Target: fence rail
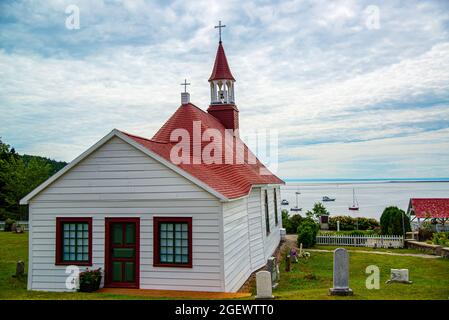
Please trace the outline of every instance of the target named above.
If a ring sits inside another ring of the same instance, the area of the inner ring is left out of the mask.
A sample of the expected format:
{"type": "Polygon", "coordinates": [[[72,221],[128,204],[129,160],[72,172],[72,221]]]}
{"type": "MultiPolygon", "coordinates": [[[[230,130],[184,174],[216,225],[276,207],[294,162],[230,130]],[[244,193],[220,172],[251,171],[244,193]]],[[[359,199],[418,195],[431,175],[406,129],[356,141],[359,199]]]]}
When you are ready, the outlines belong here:
{"type": "MultiPolygon", "coordinates": [[[[16,225],[20,225],[23,229],[23,230],[28,231],[29,229],[29,222],[27,221],[16,221],[16,225]]],[[[5,221],[0,221],[0,231],[3,231],[5,228],[5,221]]]]}
{"type": "Polygon", "coordinates": [[[404,241],[403,236],[399,236],[393,235],[394,236],[384,235],[380,236],[374,235],[365,235],[361,236],[349,235],[322,234],[321,234],[316,237],[317,244],[322,245],[328,245],[351,246],[361,247],[384,248],[402,248],[404,245],[404,241]]]}

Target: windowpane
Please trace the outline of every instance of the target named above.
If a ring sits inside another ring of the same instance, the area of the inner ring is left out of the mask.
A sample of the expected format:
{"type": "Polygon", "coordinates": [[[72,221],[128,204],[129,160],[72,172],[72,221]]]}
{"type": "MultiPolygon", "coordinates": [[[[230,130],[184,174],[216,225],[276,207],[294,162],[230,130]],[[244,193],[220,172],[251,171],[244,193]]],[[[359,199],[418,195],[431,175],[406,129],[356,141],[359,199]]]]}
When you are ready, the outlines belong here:
{"type": "Polygon", "coordinates": [[[159,262],[164,263],[183,264],[188,263],[189,259],[188,242],[188,236],[189,236],[187,223],[176,222],[172,223],[162,222],[159,225],[159,262]]]}
{"type": "Polygon", "coordinates": [[[75,261],[79,261],[83,262],[88,261],[89,257],[89,244],[88,223],[81,222],[73,223],[66,223],[62,222],[62,239],[63,243],[62,250],[62,261],[68,261],[66,262],[75,261]]]}

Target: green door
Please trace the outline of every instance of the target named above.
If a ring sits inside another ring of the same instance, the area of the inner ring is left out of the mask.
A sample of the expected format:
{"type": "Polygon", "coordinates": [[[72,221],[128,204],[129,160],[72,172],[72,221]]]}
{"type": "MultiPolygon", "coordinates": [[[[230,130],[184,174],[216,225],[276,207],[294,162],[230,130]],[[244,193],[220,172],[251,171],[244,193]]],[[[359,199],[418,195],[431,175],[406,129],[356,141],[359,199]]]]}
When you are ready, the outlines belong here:
{"type": "Polygon", "coordinates": [[[121,222],[112,220],[109,224],[109,254],[108,275],[107,273],[108,285],[112,287],[138,287],[137,279],[138,275],[138,245],[137,240],[138,224],[134,221],[121,222]]]}

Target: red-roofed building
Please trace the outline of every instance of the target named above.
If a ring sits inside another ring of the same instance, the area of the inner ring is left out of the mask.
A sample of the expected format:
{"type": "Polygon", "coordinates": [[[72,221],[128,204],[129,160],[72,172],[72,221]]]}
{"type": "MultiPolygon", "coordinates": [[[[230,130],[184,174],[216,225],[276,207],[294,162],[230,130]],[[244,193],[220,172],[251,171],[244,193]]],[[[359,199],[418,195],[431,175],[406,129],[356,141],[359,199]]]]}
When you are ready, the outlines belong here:
{"type": "Polygon", "coordinates": [[[28,204],[30,216],[28,290],[72,291],[76,289],[66,282],[66,266],[73,265],[83,268],[102,268],[104,274],[102,286],[111,287],[204,291],[237,292],[253,272],[264,266],[279,244],[282,221],[280,209],[280,187],[284,182],[265,167],[241,140],[239,134],[239,111],[235,103],[234,80],[220,40],[212,73],[210,79],[211,102],[206,112],[190,102],[189,92],[181,93],[181,105],[152,138],[141,137],[115,129],[74,160],[68,165],[21,200],[21,204],[28,204]]]}
{"type": "Polygon", "coordinates": [[[411,198],[409,204],[408,213],[411,217],[421,219],[437,219],[445,221],[449,220],[449,198],[411,198]]]}

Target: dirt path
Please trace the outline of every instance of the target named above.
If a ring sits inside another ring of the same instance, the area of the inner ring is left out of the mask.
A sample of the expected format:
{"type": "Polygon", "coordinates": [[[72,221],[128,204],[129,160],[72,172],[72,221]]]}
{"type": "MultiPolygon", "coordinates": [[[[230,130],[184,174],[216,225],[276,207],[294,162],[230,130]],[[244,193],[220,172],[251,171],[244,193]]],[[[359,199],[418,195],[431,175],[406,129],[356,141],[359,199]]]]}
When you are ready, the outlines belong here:
{"type": "MultiPolygon", "coordinates": [[[[435,259],[442,258],[439,256],[424,254],[400,253],[386,252],[382,251],[378,251],[356,250],[351,250],[349,249],[346,251],[350,252],[359,253],[378,254],[382,255],[401,256],[417,257],[421,258],[430,259],[435,259]]],[[[296,241],[297,237],[296,235],[287,235],[285,244],[290,247],[297,247],[296,241]]],[[[304,250],[314,252],[325,252],[332,253],[333,251],[334,250],[318,249],[311,249],[309,248],[304,250]]]]}

